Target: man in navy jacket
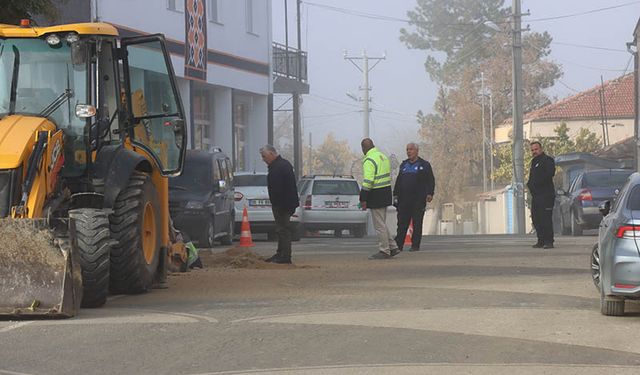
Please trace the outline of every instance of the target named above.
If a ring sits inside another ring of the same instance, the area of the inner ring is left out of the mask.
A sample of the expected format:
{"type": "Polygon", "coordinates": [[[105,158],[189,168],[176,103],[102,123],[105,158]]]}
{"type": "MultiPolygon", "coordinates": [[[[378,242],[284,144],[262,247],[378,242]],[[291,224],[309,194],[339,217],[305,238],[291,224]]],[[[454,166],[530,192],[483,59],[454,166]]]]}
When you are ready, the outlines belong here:
{"type": "Polygon", "coordinates": [[[408,143],[406,149],[408,158],[402,162],[399,168],[399,173],[393,190],[394,204],[397,209],[397,232],[395,240],[398,245],[399,249],[403,248],[404,241],[410,222],[413,221],[413,226],[412,243],[410,251],[418,251],[420,247],[423,219],[427,203],[432,201],[434,194],[435,184],[435,180],[430,163],[418,156],[419,150],[419,146],[415,143],[408,143]]]}

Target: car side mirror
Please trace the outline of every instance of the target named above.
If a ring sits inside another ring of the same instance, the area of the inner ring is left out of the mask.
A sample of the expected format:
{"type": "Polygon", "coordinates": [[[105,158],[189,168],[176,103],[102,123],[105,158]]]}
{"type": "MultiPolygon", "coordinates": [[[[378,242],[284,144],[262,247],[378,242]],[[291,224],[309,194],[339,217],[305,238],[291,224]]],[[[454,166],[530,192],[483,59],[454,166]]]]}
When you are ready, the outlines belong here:
{"type": "Polygon", "coordinates": [[[609,214],[611,206],[611,202],[608,200],[603,202],[598,206],[599,210],[603,216],[607,216],[609,214]]]}

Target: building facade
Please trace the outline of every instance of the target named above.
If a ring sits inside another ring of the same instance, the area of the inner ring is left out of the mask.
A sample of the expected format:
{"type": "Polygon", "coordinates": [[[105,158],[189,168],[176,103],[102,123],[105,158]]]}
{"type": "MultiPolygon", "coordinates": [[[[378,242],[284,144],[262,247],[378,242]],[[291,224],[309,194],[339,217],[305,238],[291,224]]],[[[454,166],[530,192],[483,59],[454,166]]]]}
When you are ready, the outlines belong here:
{"type": "Polygon", "coordinates": [[[273,92],[272,73],[272,17],[271,0],[90,0],[68,0],[62,4],[60,22],[83,22],[98,21],[113,24],[120,32],[121,36],[140,36],[158,33],[165,35],[189,124],[188,129],[188,148],[209,150],[218,146],[232,158],[235,170],[264,170],[265,166],[260,157],[259,148],[268,142],[268,121],[270,110],[270,98],[273,92]]]}

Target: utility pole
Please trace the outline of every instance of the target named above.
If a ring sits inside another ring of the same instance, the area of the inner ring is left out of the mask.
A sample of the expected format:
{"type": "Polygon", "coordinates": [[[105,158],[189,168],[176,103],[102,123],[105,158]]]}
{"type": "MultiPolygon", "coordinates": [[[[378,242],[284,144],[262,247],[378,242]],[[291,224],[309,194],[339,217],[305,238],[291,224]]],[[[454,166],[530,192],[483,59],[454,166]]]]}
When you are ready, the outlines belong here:
{"type": "Polygon", "coordinates": [[[313,174],[313,158],[312,139],[312,134],[313,133],[309,132],[309,153],[308,157],[309,159],[309,163],[308,174],[311,175],[313,174]]]}
{"type": "Polygon", "coordinates": [[[512,146],[513,162],[513,168],[514,212],[515,229],[517,234],[525,234],[525,211],[524,188],[524,165],[523,120],[523,98],[522,75],[522,57],[521,0],[513,0],[512,11],[512,37],[513,59],[512,85],[513,107],[513,142],[512,146]]]}
{"type": "Polygon", "coordinates": [[[495,191],[494,178],[493,180],[494,168],[494,157],[493,153],[494,147],[494,131],[493,108],[493,103],[492,94],[490,91],[489,96],[489,100],[490,122],[490,171],[491,191],[495,191]]]}
{"type": "Polygon", "coordinates": [[[344,59],[352,63],[357,69],[363,73],[363,87],[359,88],[363,91],[363,138],[369,138],[370,131],[369,130],[370,100],[369,73],[381,60],[385,60],[387,56],[377,57],[372,57],[368,56],[365,49],[361,57],[352,57],[348,56],[346,50],[344,53],[344,59]],[[354,61],[361,60],[363,61],[363,68],[354,61]],[[374,60],[375,62],[373,66],[369,67],[369,60],[374,60]]]}
{"type": "Polygon", "coordinates": [[[481,109],[482,121],[482,174],[483,192],[487,192],[487,179],[486,173],[487,169],[486,164],[486,141],[485,118],[485,101],[484,78],[484,74],[485,73],[481,72],[481,103],[482,111],[481,109]]]}

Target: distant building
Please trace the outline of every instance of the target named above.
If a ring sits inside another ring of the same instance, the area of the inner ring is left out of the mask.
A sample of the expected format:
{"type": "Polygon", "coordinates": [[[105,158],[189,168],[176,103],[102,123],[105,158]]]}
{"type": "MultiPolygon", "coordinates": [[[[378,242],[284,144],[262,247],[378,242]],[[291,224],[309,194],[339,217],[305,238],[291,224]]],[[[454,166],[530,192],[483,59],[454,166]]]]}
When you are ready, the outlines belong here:
{"type": "Polygon", "coordinates": [[[163,33],[166,37],[189,125],[188,134],[188,148],[210,149],[214,146],[219,146],[232,157],[236,170],[265,169],[258,151],[261,145],[268,143],[268,130],[273,90],[272,57],[272,18],[271,0],[236,0],[232,1],[206,0],[67,0],[60,5],[61,15],[59,22],[89,22],[93,20],[110,23],[117,27],[122,36],[141,36],[146,34],[163,33]]]}
{"type": "MultiPolygon", "coordinates": [[[[550,104],[539,109],[525,114],[523,124],[523,134],[525,139],[536,139],[556,136],[554,129],[564,122],[568,128],[570,137],[574,137],[581,128],[585,128],[599,136],[603,140],[603,134],[608,134],[608,146],[632,136],[634,132],[634,75],[631,73],[604,83],[604,87],[599,85],[591,89],[566,98],[555,103],[550,104]],[[603,118],[608,126],[603,128],[603,118]]],[[[512,138],[512,122],[508,120],[494,130],[495,143],[501,143],[510,142],[512,138]]]]}

